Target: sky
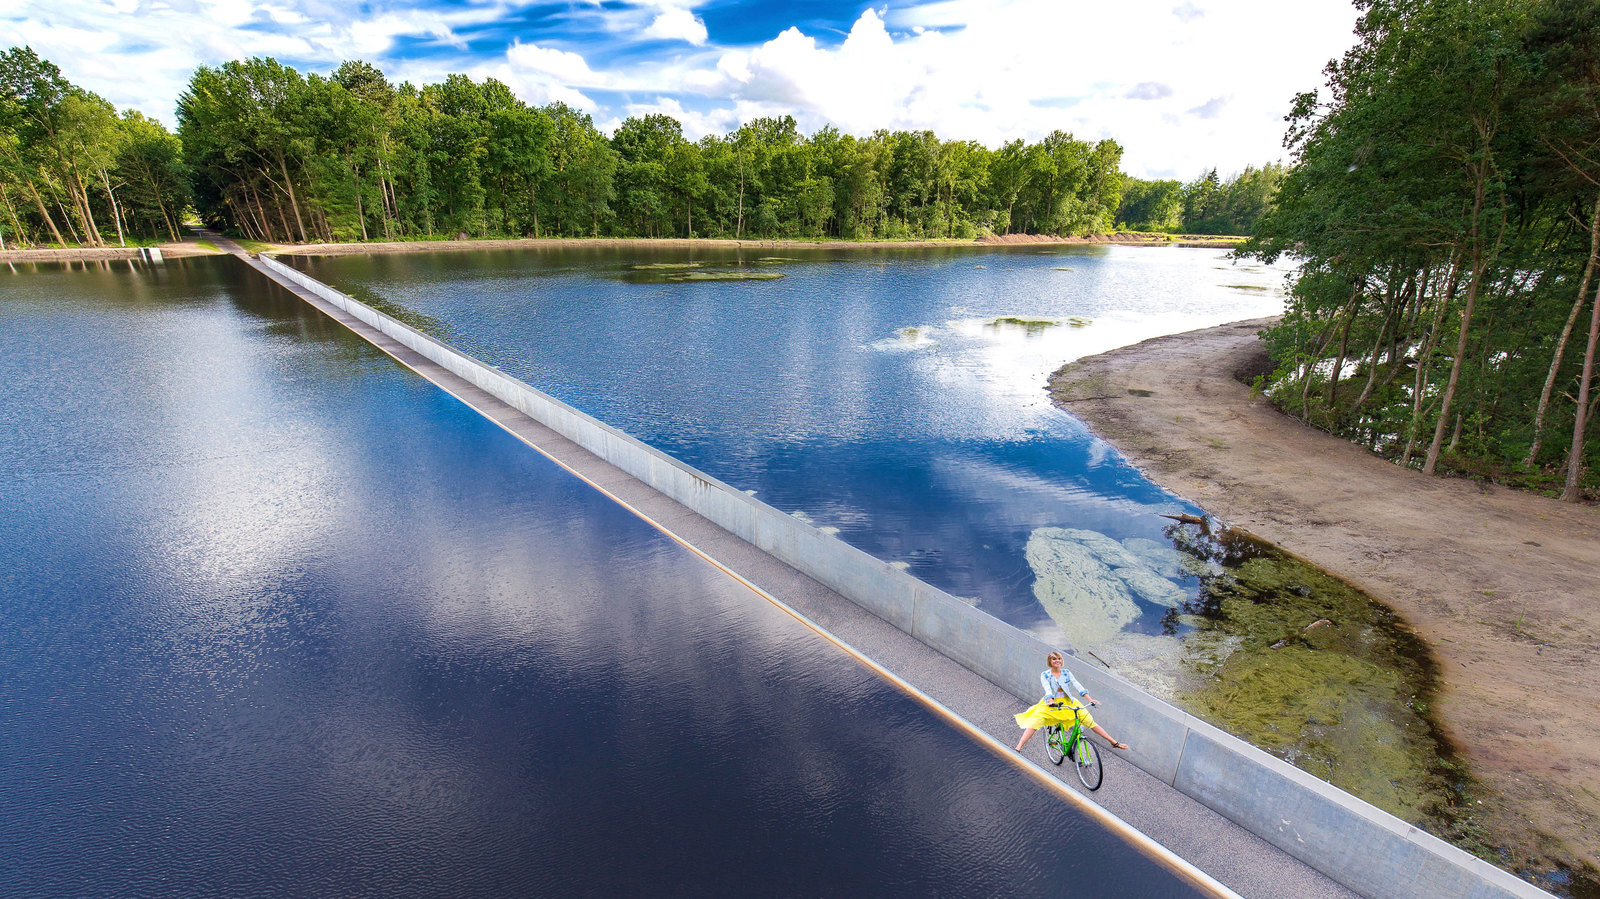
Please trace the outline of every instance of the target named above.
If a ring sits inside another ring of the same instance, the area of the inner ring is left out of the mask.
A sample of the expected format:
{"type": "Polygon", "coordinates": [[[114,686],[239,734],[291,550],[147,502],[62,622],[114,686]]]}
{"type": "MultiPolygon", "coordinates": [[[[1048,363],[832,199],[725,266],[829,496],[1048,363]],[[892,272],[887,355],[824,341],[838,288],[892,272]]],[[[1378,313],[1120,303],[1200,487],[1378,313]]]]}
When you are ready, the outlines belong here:
{"type": "Polygon", "coordinates": [[[873,4],[842,0],[607,0],[527,3],[513,0],[3,0],[0,4],[0,46],[29,45],[79,86],[175,127],[174,106],[197,66],[268,55],[305,72],[329,73],[347,58],[373,62],[395,82],[433,83],[452,73],[498,78],[529,104],[562,101],[586,111],[607,134],[628,117],[664,112],[681,122],[688,138],[727,133],[754,117],[792,114],[807,135],[827,124],[860,136],[881,129],[933,130],[942,139],[974,140],[994,148],[1012,139],[1037,140],[1058,129],[1087,140],[1114,139],[1124,148],[1123,170],[1137,177],[1191,179],[1214,167],[1224,176],[1285,157],[1283,117],[1294,94],[1322,86],[1322,68],[1352,45],[1356,13],[1348,0],[920,0],[873,4]]]}

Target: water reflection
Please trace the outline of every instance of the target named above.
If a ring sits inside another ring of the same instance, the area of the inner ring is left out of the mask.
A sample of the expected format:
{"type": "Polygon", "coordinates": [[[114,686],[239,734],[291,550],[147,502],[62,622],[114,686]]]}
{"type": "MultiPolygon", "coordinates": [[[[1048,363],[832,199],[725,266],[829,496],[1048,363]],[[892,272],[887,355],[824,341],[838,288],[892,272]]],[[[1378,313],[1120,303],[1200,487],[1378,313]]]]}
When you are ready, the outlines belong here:
{"type": "Polygon", "coordinates": [[[1331,617],[1341,632],[1381,634],[1387,652],[1323,652],[1304,670],[1273,667],[1312,656],[1254,652],[1266,621],[1311,614],[1299,597],[1268,591],[1218,604],[1221,588],[1250,574],[1221,568],[1224,554],[1198,552],[1168,517],[1201,511],[1157,488],[1047,399],[1044,380],[1064,362],[1150,337],[1279,312],[1280,269],[1229,265],[1220,251],[1129,248],[1029,249],[1003,252],[929,251],[797,252],[781,283],[623,285],[609,273],[629,265],[751,267],[750,255],[592,250],[300,260],[312,274],[448,324],[457,345],[723,479],[951,592],[1009,623],[1108,663],[1117,673],[1408,819],[1445,831],[1454,782],[1440,774],[1451,755],[1416,697],[1431,689],[1422,648],[1382,623],[1378,605],[1313,588],[1316,601],[1332,606],[1299,623],[1331,617]],[[1263,686],[1277,673],[1298,684],[1313,670],[1320,679],[1317,694],[1365,696],[1364,712],[1267,714],[1282,691],[1263,686]],[[1392,766],[1360,766],[1372,739],[1399,753],[1392,766]]]}
{"type": "MultiPolygon", "coordinates": [[[[1080,247],[974,253],[961,250],[786,251],[781,283],[632,284],[611,277],[614,272],[763,271],[767,252],[579,250],[322,258],[296,261],[318,277],[446,326],[452,343],[786,511],[799,511],[846,540],[1051,641],[1066,642],[1069,635],[1036,599],[1025,547],[1038,527],[1088,528],[1122,539],[1161,539],[1161,512],[1194,510],[1151,485],[1047,401],[1044,378],[1064,361],[1158,334],[1277,311],[1280,271],[1234,269],[1219,252],[1080,247]],[[1226,284],[1261,285],[1263,291],[1241,292],[1226,284]]],[[[1144,609],[1128,624],[1136,633],[1159,630],[1160,609],[1144,609]]]]}
{"type": "Polygon", "coordinates": [[[799,626],[462,406],[229,259],[200,259],[132,272],[40,268],[8,284],[0,315],[11,352],[0,357],[0,474],[0,742],[0,892],[8,896],[341,894],[472,895],[673,892],[1039,894],[1076,884],[1096,894],[1189,895],[1183,885],[799,626]]]}

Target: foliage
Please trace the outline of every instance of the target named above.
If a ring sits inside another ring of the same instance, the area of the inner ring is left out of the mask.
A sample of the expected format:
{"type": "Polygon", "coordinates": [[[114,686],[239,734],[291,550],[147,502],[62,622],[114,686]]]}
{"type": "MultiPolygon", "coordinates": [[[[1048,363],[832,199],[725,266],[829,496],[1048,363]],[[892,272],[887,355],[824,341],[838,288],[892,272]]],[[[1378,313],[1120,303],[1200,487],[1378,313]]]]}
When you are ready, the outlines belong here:
{"type": "Polygon", "coordinates": [[[1284,165],[1273,163],[1259,168],[1250,167],[1223,182],[1214,168],[1187,184],[1172,180],[1144,181],[1129,178],[1116,219],[1133,230],[1212,235],[1247,235],[1253,233],[1257,223],[1268,210],[1287,171],[1284,165]]]}
{"type": "Polygon", "coordinates": [[[1114,141],[1086,142],[1059,131],[1032,145],[1018,140],[994,151],[972,142],[941,140],[931,132],[879,132],[860,138],[827,127],[806,138],[791,117],[754,119],[730,134],[686,141],[678,122],[662,114],[629,118],[607,139],[588,115],[559,103],[530,108],[493,78],[478,84],[457,74],[436,85],[392,87],[377,69],[363,62],[346,62],[331,79],[303,75],[270,59],[252,59],[197,69],[178,105],[179,132],[194,170],[197,208],[208,224],[266,240],[297,241],[470,235],[701,237],[817,239],[954,238],[1018,231],[1060,235],[1110,231],[1122,196],[1121,149],[1114,141]]]}
{"type": "Polygon", "coordinates": [[[180,143],[158,123],[132,111],[119,117],[112,104],[67,82],[57,67],[25,47],[14,47],[0,54],[0,233],[16,244],[78,243],[101,247],[109,243],[108,230],[122,246],[150,236],[165,236],[175,240],[190,196],[180,143]]]}
{"type": "Polygon", "coordinates": [[[1267,334],[1277,367],[1271,392],[1285,409],[1422,471],[1497,472],[1514,480],[1560,480],[1564,497],[1573,501],[1594,490],[1596,396],[1592,386],[1600,308],[1596,307],[1600,230],[1600,5],[1593,0],[1372,0],[1365,2],[1356,46],[1329,67],[1328,96],[1298,96],[1286,142],[1296,159],[1244,252],[1268,260],[1287,255],[1300,261],[1285,318],[1267,334]]]}

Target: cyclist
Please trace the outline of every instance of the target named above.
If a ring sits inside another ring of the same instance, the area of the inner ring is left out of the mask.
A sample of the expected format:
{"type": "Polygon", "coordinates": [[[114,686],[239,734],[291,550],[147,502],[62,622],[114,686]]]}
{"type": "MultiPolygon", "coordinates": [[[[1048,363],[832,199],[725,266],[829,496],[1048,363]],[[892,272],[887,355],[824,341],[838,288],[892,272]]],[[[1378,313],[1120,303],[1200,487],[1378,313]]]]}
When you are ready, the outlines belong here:
{"type": "Polygon", "coordinates": [[[1041,673],[1041,682],[1046,693],[1038,703],[1014,717],[1019,727],[1025,729],[1015,749],[1019,752],[1039,728],[1054,724],[1071,725],[1076,719],[1102,737],[1115,749],[1127,750],[1129,745],[1117,741],[1095,722],[1087,710],[1070,696],[1070,690],[1074,690],[1093,707],[1099,703],[1089,696],[1088,692],[1064,666],[1061,652],[1053,651],[1047,657],[1048,670],[1041,673]]]}

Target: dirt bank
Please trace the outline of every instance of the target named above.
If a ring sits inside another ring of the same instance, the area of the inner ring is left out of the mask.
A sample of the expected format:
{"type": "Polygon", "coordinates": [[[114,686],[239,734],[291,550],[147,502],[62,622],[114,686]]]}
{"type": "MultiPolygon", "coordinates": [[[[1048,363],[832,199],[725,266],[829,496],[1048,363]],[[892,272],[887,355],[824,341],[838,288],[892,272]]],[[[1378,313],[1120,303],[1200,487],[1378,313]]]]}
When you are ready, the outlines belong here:
{"type": "MultiPolygon", "coordinates": [[[[139,247],[106,247],[102,248],[43,248],[9,249],[0,252],[0,262],[57,262],[80,261],[106,261],[138,258],[139,247]]],[[[193,240],[159,244],[164,258],[174,258],[203,255],[216,255],[219,251],[214,247],[202,246],[193,240]]]]}
{"type": "Polygon", "coordinates": [[[1600,575],[1600,510],[1465,480],[1424,477],[1280,414],[1241,382],[1267,366],[1257,331],[1272,320],[1263,318],[1149,341],[1068,365],[1051,377],[1051,398],[1124,453],[1153,480],[1235,526],[1243,527],[1353,583],[1394,608],[1434,650],[1443,674],[1440,716],[1486,790],[1483,843],[1512,849],[1519,858],[1501,863],[1552,862],[1600,867],[1600,575]]]}
{"type": "MultiPolygon", "coordinates": [[[[1123,233],[1082,237],[1016,234],[1000,236],[992,235],[972,240],[847,241],[843,240],[802,241],[792,240],[664,239],[606,238],[485,239],[284,245],[272,246],[269,251],[281,255],[343,255],[475,250],[607,247],[647,249],[749,249],[782,250],[814,249],[837,250],[976,247],[1057,244],[1076,245],[1099,244],[1169,246],[1175,244],[1164,236],[1123,233]]],[[[1222,242],[1218,246],[1232,246],[1232,242],[1222,242]]],[[[1201,245],[1185,241],[1182,246],[1201,245]]]]}

